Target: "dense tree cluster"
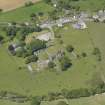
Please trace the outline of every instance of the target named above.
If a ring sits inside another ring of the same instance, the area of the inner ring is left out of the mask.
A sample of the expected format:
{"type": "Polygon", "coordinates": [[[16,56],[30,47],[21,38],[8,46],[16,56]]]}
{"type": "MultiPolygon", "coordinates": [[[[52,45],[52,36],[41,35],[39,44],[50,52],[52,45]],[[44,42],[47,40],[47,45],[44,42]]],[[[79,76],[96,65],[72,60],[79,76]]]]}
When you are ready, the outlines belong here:
{"type": "Polygon", "coordinates": [[[15,26],[10,26],[6,28],[6,32],[7,36],[10,36],[8,37],[13,38],[15,35],[16,37],[17,31],[18,33],[18,28],[15,26]]]}
{"type": "Polygon", "coordinates": [[[4,37],[0,35],[0,42],[2,42],[4,38],[4,37]]]}
{"type": "Polygon", "coordinates": [[[33,62],[35,62],[39,59],[38,58],[36,55],[32,55],[26,58],[26,64],[33,62]]]}
{"type": "Polygon", "coordinates": [[[28,50],[34,52],[39,50],[42,49],[46,48],[46,43],[47,42],[43,41],[37,39],[28,44],[26,46],[28,50]]]}
{"type": "Polygon", "coordinates": [[[62,71],[65,71],[72,66],[71,60],[67,57],[63,56],[65,57],[62,57],[59,59],[59,63],[60,61],[62,71]]]}

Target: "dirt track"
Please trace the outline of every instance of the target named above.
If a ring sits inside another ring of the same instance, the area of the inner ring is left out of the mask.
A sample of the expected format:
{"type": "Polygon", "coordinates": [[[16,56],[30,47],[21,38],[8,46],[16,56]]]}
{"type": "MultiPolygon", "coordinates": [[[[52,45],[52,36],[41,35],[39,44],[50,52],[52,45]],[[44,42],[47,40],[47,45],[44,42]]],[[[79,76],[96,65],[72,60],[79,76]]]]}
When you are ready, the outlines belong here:
{"type": "MultiPolygon", "coordinates": [[[[7,11],[18,8],[18,7],[23,6],[25,2],[30,1],[28,0],[0,0],[0,9],[4,9],[2,10],[7,11]]],[[[35,2],[40,1],[38,0],[29,0],[35,2]]]]}

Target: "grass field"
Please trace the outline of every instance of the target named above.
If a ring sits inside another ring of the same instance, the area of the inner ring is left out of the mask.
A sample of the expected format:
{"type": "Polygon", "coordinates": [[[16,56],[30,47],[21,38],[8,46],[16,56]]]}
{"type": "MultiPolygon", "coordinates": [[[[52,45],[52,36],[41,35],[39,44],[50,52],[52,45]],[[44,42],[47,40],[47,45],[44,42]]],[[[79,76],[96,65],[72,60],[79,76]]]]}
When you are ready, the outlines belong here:
{"type": "MultiPolygon", "coordinates": [[[[79,60],[73,60],[73,65],[71,69],[66,72],[62,72],[59,74],[58,74],[55,72],[44,71],[44,72],[36,74],[32,74],[25,68],[21,70],[20,70],[17,68],[21,66],[24,67],[24,63],[23,59],[12,57],[14,56],[9,55],[7,49],[7,45],[4,45],[0,47],[0,90],[5,90],[12,91],[24,94],[31,95],[39,95],[46,94],[51,91],[59,91],[59,90],[64,88],[71,89],[83,87],[87,87],[87,81],[91,79],[93,74],[96,72],[101,70],[99,65],[98,67],[97,64],[96,60],[91,54],[93,47],[89,38],[90,37],[92,38],[96,46],[98,46],[101,50],[103,57],[103,63],[105,63],[105,51],[104,47],[103,47],[105,43],[104,40],[105,35],[104,37],[105,29],[104,31],[105,24],[100,23],[100,24],[93,23],[89,23],[88,30],[80,31],[82,30],[76,30],[74,31],[71,26],[67,26],[69,27],[68,30],[62,29],[61,32],[63,31],[65,33],[63,37],[65,45],[66,43],[74,45],[76,52],[76,53],[87,52],[88,56],[87,58],[83,58],[79,60]],[[94,67],[97,66],[96,68],[94,67]],[[20,85],[21,83],[21,87],[20,85]]],[[[54,46],[56,47],[52,47],[48,49],[49,52],[53,52],[53,51],[58,49],[59,45],[54,46]]],[[[104,69],[105,65],[102,64],[102,65],[104,69]]]]}
{"type": "Polygon", "coordinates": [[[101,9],[105,9],[105,0],[99,0],[101,1],[97,0],[79,0],[79,1],[75,3],[73,1],[73,5],[75,5],[80,6],[80,10],[87,10],[92,12],[93,11],[100,10],[101,9]]]}
{"type": "Polygon", "coordinates": [[[58,105],[56,104],[60,101],[65,101],[69,103],[69,105],[105,105],[105,99],[104,101],[105,97],[105,94],[101,95],[99,95],[86,98],[75,99],[69,100],[64,100],[66,99],[62,100],[58,100],[50,102],[42,102],[42,104],[40,105],[58,105]]]}
{"type": "MultiPolygon", "coordinates": [[[[59,40],[55,40],[55,45],[47,49],[47,53],[53,54],[59,49],[64,49],[64,47],[68,44],[73,45],[75,48],[75,53],[77,54],[81,54],[82,52],[86,52],[88,56],[86,58],[82,58],[78,60],[73,59],[73,65],[68,71],[64,72],[56,73],[58,72],[52,72],[46,71],[39,73],[31,74],[28,70],[24,62],[24,59],[15,57],[10,55],[7,49],[7,47],[8,43],[4,44],[5,45],[0,46],[0,90],[5,90],[19,93],[24,95],[39,95],[48,94],[48,92],[56,91],[60,91],[62,89],[66,88],[70,90],[71,89],[87,87],[89,87],[89,83],[88,85],[87,83],[92,77],[94,73],[99,72],[104,75],[105,71],[105,46],[104,48],[105,42],[105,24],[103,23],[87,23],[88,27],[88,29],[84,30],[75,30],[70,26],[72,25],[67,25],[61,29],[56,31],[56,34],[58,34],[62,35],[62,39],[64,43],[62,46],[59,42],[59,40]],[[98,47],[101,51],[102,55],[102,61],[100,64],[97,62],[95,57],[91,54],[94,48],[94,47],[98,47]],[[22,67],[21,71],[17,68],[22,67]]],[[[45,2],[39,2],[32,6],[28,7],[22,7],[8,12],[2,13],[0,13],[0,22],[9,22],[14,21],[21,22],[25,22],[30,20],[30,16],[32,13],[43,12],[44,12],[46,15],[48,11],[52,11],[53,7],[44,3],[45,2]]],[[[105,96],[101,95],[103,96],[98,96],[86,98],[82,98],[74,100],[69,100],[70,105],[105,105],[105,101],[104,100],[105,96]]],[[[99,9],[103,9],[105,4],[105,0],[100,0],[102,1],[96,0],[80,0],[80,1],[72,5],[79,5],[81,10],[92,10],[94,11],[99,9]]],[[[29,103],[23,104],[18,104],[11,102],[3,100],[0,100],[0,105],[29,105],[29,103]]],[[[53,102],[51,103],[45,103],[42,105],[55,105],[55,101],[53,104],[53,102]]],[[[47,54],[42,52],[40,55],[42,58],[46,56],[46,55],[47,54]]],[[[9,6],[8,5],[7,7],[2,7],[8,10],[9,6]]],[[[19,1],[17,0],[16,1],[17,7],[19,1]]],[[[0,0],[0,6],[2,5],[3,6],[0,0]]],[[[6,1],[2,0],[2,1],[7,3],[6,1]]],[[[13,5],[15,4],[10,4],[13,5]]]]}
{"type": "Polygon", "coordinates": [[[14,21],[19,22],[23,22],[30,21],[30,15],[33,13],[44,12],[42,13],[47,14],[47,12],[52,10],[53,8],[49,5],[45,4],[47,3],[41,2],[36,3],[35,5],[27,7],[24,7],[18,8],[14,10],[8,12],[2,13],[0,15],[0,22],[10,22],[14,21]]]}
{"type": "MultiPolygon", "coordinates": [[[[30,1],[28,0],[9,0],[9,2],[6,0],[0,0],[0,9],[3,9],[3,11],[7,11],[10,10],[15,9],[21,6],[24,6],[26,2],[30,1]]],[[[36,2],[40,0],[38,0],[30,0],[35,3],[36,2]]]]}

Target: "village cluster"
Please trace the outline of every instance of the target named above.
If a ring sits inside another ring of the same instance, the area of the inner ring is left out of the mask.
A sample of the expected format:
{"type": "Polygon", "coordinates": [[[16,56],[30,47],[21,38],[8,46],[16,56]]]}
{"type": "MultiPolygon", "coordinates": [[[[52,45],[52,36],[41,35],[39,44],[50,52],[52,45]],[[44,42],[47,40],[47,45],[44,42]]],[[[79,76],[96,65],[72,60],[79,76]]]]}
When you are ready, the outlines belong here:
{"type": "MultiPolygon", "coordinates": [[[[33,71],[33,67],[31,66],[31,62],[36,62],[37,64],[37,71],[39,71],[44,68],[48,67],[48,65],[52,67],[56,65],[53,61],[55,62],[56,61],[55,58],[58,59],[63,57],[64,53],[63,51],[58,49],[59,50],[55,53],[57,54],[48,54],[48,53],[49,52],[45,51],[48,47],[53,46],[54,41],[55,37],[55,33],[54,32],[53,27],[57,27],[60,28],[64,27],[65,24],[71,24],[74,29],[78,29],[82,30],[88,28],[87,24],[85,23],[90,22],[105,22],[105,11],[103,10],[101,10],[94,14],[90,14],[85,12],[80,12],[82,13],[73,16],[63,17],[58,19],[54,21],[49,21],[43,22],[39,24],[36,25],[39,27],[43,30],[47,30],[47,31],[40,33],[40,31],[38,35],[37,36],[34,32],[33,35],[28,35],[25,40],[25,43],[11,43],[8,48],[10,52],[14,55],[18,52],[17,56],[21,56],[22,53],[25,53],[26,57],[29,56],[30,56],[26,61],[27,66],[29,70],[29,71],[33,71]],[[45,52],[43,51],[47,52],[48,57],[46,60],[44,59],[39,58],[38,56],[40,53],[41,52],[45,52]],[[25,52],[29,52],[27,53],[25,52]],[[53,56],[54,55],[56,56],[53,56]]],[[[65,64],[63,65],[68,67],[72,65],[71,61],[69,64],[69,59],[67,59],[65,58],[64,59],[64,61],[68,64],[67,65],[65,64]],[[67,63],[65,60],[65,59],[67,60],[67,63]]],[[[29,23],[26,22],[25,25],[28,26],[29,26],[29,23]]],[[[73,51],[72,48],[72,46],[70,46],[71,52],[73,51]]],[[[11,28],[11,23],[9,23],[8,24],[11,28]]],[[[75,57],[78,57],[76,56],[78,55],[74,54],[75,57]]],[[[17,25],[17,27],[22,27],[18,25],[17,25]]]]}

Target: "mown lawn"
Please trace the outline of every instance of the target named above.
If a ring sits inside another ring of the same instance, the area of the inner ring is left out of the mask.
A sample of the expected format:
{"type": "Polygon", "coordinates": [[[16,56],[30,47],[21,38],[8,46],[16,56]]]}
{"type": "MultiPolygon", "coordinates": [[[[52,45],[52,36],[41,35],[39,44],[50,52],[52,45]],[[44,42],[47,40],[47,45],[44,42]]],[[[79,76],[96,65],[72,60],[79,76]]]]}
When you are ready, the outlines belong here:
{"type": "Polygon", "coordinates": [[[35,5],[27,7],[24,7],[18,8],[14,10],[8,12],[2,13],[0,15],[0,22],[10,22],[14,21],[19,22],[23,22],[30,21],[30,15],[33,13],[44,12],[42,13],[47,14],[47,12],[52,10],[53,8],[49,5],[45,4],[47,3],[41,2],[36,3],[35,5]]]}

